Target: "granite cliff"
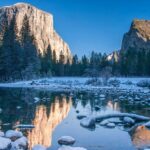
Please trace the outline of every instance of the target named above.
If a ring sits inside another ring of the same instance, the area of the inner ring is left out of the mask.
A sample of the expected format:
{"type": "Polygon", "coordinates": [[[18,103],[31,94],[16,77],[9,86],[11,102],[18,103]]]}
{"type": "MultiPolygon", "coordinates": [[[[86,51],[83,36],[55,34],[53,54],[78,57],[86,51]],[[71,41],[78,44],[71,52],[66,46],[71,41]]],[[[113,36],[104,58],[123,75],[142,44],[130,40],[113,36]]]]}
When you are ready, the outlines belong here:
{"type": "Polygon", "coordinates": [[[11,23],[13,18],[15,18],[15,23],[17,27],[17,36],[20,37],[21,30],[23,25],[23,19],[26,15],[30,26],[31,32],[31,33],[34,37],[36,42],[35,42],[37,50],[37,52],[43,54],[45,50],[46,51],[48,46],[50,45],[52,50],[56,52],[57,59],[59,59],[60,52],[62,52],[64,55],[66,59],[71,59],[71,52],[67,43],[63,41],[63,40],[54,29],[53,20],[53,15],[38,9],[35,7],[29,4],[23,3],[17,3],[17,4],[0,8],[0,37],[2,41],[5,32],[6,26],[10,26],[11,23]]]}
{"type": "Polygon", "coordinates": [[[133,20],[133,21],[130,28],[129,32],[126,33],[123,38],[122,43],[121,49],[122,51],[129,50],[131,48],[135,49],[137,51],[144,49],[145,50],[149,50],[150,48],[150,21],[146,20],[133,20]]]}

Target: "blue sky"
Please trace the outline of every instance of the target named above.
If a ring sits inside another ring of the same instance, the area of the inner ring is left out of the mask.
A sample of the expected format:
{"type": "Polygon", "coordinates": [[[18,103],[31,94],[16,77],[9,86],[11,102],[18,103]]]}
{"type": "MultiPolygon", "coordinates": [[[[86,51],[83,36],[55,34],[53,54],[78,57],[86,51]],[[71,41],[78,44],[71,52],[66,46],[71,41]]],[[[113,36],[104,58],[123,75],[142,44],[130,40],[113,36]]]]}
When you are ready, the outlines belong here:
{"type": "Polygon", "coordinates": [[[37,7],[45,11],[52,13],[54,17],[54,23],[56,31],[58,32],[69,45],[73,53],[77,53],[78,55],[89,54],[93,50],[100,52],[110,53],[114,50],[120,49],[121,45],[122,38],[124,33],[128,31],[132,20],[137,18],[140,19],[145,19],[150,20],[150,0],[20,0],[22,1],[16,0],[0,0],[0,6],[10,5],[19,2],[26,2],[32,4],[37,7]]]}

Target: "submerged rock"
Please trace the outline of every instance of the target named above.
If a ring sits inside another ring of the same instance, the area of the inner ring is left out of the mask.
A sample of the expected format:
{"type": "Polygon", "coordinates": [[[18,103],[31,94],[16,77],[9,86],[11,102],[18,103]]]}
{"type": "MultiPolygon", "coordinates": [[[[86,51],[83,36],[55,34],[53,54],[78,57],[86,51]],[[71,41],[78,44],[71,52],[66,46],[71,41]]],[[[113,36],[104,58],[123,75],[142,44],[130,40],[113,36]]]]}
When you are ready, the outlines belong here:
{"type": "Polygon", "coordinates": [[[59,150],[88,150],[82,147],[75,147],[67,146],[63,146],[58,149],[59,150]]]}
{"type": "Polygon", "coordinates": [[[11,140],[7,138],[1,137],[0,138],[0,150],[9,150],[11,146],[11,140]]]}
{"type": "Polygon", "coordinates": [[[75,143],[75,139],[73,137],[69,136],[63,136],[59,138],[58,143],[61,145],[73,145],[75,143]]]}
{"type": "Polygon", "coordinates": [[[34,150],[46,150],[46,147],[45,147],[41,145],[36,145],[31,149],[34,150]]]}
{"type": "Polygon", "coordinates": [[[87,117],[85,116],[87,115],[77,115],[77,119],[79,119],[79,120],[87,117]]]}
{"type": "Polygon", "coordinates": [[[80,123],[80,125],[84,127],[89,128],[95,127],[95,118],[91,117],[85,117],[87,118],[83,118],[80,123]]]}

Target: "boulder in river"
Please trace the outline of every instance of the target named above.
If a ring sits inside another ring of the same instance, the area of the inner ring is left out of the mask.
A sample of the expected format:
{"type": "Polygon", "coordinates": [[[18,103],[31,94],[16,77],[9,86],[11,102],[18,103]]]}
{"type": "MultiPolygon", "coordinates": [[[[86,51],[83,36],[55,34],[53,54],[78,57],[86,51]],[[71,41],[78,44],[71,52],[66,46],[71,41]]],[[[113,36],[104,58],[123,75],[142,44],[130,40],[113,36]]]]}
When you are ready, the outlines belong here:
{"type": "Polygon", "coordinates": [[[73,145],[75,143],[75,139],[73,137],[69,136],[63,136],[59,138],[58,143],[61,145],[73,145]]]}
{"type": "Polygon", "coordinates": [[[124,117],[123,121],[125,122],[123,123],[130,124],[131,125],[135,123],[135,120],[129,117],[124,117]]]}
{"type": "Polygon", "coordinates": [[[9,130],[5,133],[5,137],[9,138],[13,141],[14,141],[19,138],[23,136],[22,132],[13,130],[9,130]]]}
{"type": "Polygon", "coordinates": [[[0,131],[0,137],[4,137],[5,133],[4,135],[4,132],[0,131]]]}
{"type": "Polygon", "coordinates": [[[95,118],[93,117],[85,117],[87,118],[83,118],[80,123],[80,125],[86,128],[91,128],[95,127],[95,118]]]}
{"type": "Polygon", "coordinates": [[[9,150],[11,147],[11,140],[7,138],[1,137],[0,138],[0,150],[9,150]]]}
{"type": "Polygon", "coordinates": [[[27,138],[23,136],[24,137],[22,137],[11,143],[12,147],[13,150],[27,150],[28,146],[28,142],[27,138]]]}
{"type": "Polygon", "coordinates": [[[102,120],[104,121],[100,122],[101,127],[102,126],[106,126],[109,122],[108,120],[102,120]]]}
{"type": "Polygon", "coordinates": [[[115,128],[115,124],[113,123],[108,123],[107,126],[109,128],[115,128]]]}

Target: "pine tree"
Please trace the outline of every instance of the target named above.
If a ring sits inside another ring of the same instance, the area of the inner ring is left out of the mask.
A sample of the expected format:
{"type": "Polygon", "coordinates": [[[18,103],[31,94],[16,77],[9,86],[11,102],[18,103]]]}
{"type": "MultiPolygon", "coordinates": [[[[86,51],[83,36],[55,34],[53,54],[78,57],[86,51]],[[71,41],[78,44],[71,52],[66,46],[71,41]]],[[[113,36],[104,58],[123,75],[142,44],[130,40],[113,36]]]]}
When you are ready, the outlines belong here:
{"type": "Polygon", "coordinates": [[[37,48],[35,47],[35,43],[36,41],[33,35],[31,35],[31,31],[28,18],[27,15],[25,15],[23,21],[23,25],[21,31],[21,40],[23,56],[23,61],[22,65],[23,73],[24,74],[26,78],[30,78],[35,77],[39,74],[40,68],[40,62],[38,57],[37,48]]]}
{"type": "Polygon", "coordinates": [[[60,76],[64,76],[64,67],[65,61],[65,57],[62,51],[60,52],[59,61],[59,74],[60,76]]]}

